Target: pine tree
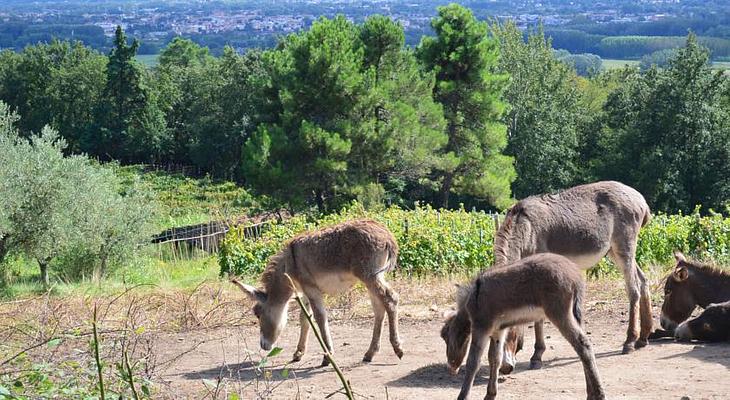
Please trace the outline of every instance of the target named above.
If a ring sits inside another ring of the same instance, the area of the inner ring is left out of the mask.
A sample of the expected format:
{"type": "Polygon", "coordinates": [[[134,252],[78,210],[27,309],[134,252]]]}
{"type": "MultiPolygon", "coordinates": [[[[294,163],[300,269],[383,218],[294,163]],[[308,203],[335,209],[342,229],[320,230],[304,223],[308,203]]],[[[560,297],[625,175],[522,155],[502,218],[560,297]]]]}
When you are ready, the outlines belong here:
{"type": "Polygon", "coordinates": [[[448,161],[443,163],[437,177],[440,187],[440,204],[444,207],[449,206],[449,195],[452,191],[488,199],[492,204],[504,208],[510,201],[510,184],[516,178],[512,158],[501,153],[507,144],[506,127],[501,121],[506,105],[502,100],[502,94],[508,77],[494,72],[498,59],[498,43],[487,36],[487,24],[476,20],[470,10],[458,5],[452,4],[438,9],[438,15],[431,23],[437,37],[424,37],[418,48],[418,55],[427,70],[435,73],[436,83],[433,93],[434,99],[442,105],[447,123],[448,142],[445,148],[445,157],[448,161]]]}
{"type": "Polygon", "coordinates": [[[107,67],[107,80],[101,104],[97,110],[98,125],[90,132],[86,142],[86,150],[104,159],[116,159],[126,162],[153,161],[161,159],[168,144],[164,115],[158,107],[156,94],[149,86],[145,70],[134,59],[140,44],[136,39],[129,45],[122,28],[118,26],[115,33],[114,45],[108,56],[109,60],[107,67]]]}

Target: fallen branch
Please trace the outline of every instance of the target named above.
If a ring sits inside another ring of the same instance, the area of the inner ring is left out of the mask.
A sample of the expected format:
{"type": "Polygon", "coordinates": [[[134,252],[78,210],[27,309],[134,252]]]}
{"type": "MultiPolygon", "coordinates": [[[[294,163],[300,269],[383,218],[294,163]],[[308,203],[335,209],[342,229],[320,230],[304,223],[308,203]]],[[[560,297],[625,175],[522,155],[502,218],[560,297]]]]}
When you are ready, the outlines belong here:
{"type": "Polygon", "coordinates": [[[327,347],[320,333],[311,316],[307,310],[296,289],[296,287],[293,281],[289,275],[285,273],[285,275],[289,281],[294,292],[295,299],[299,306],[301,311],[305,316],[317,339],[327,359],[333,367],[341,382],[345,391],[346,397],[350,400],[354,400],[354,394],[351,389],[349,381],[345,378],[343,373],[338,366],[332,354],[327,347]]]}

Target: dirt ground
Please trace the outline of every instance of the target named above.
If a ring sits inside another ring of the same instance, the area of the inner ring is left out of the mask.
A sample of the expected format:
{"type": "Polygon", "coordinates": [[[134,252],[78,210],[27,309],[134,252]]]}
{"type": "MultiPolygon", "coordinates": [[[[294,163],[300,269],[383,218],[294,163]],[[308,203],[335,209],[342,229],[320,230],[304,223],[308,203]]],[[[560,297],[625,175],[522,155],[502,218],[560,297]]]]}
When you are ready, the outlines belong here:
{"type": "MultiPolygon", "coordinates": [[[[298,336],[298,319],[290,316],[289,323],[277,345],[283,348],[282,353],[270,359],[262,369],[256,368],[264,353],[258,350],[258,327],[252,320],[240,326],[159,336],[157,344],[163,358],[178,355],[182,349],[189,349],[165,370],[162,376],[164,391],[170,398],[229,398],[227,393],[243,393],[242,398],[306,399],[345,398],[338,392],[340,385],[332,368],[319,368],[321,357],[316,340],[311,335],[309,351],[301,362],[289,364],[298,336]]],[[[363,364],[361,359],[368,346],[372,328],[364,295],[356,293],[333,309],[331,321],[336,359],[350,381],[358,399],[452,399],[457,396],[463,377],[463,368],[458,377],[449,377],[445,365],[445,346],[439,335],[442,314],[450,306],[449,285],[445,284],[423,296],[401,291],[401,334],[407,354],[399,361],[388,344],[386,325],[380,352],[371,364],[363,364]]],[[[608,399],[680,399],[686,396],[693,399],[730,399],[730,344],[676,343],[670,340],[658,341],[629,355],[620,355],[626,327],[626,305],[619,281],[609,284],[591,284],[586,309],[586,329],[593,344],[601,376],[608,399]]],[[[519,355],[517,369],[499,385],[499,399],[570,399],[585,398],[585,384],[581,364],[569,345],[549,323],[546,330],[548,348],[544,356],[545,366],[539,371],[526,370],[533,343],[532,329],[528,330],[524,350],[519,355]]],[[[483,366],[472,391],[472,398],[483,398],[486,392],[487,370],[483,366]]],[[[658,307],[655,303],[654,316],[658,317],[658,307]]]]}

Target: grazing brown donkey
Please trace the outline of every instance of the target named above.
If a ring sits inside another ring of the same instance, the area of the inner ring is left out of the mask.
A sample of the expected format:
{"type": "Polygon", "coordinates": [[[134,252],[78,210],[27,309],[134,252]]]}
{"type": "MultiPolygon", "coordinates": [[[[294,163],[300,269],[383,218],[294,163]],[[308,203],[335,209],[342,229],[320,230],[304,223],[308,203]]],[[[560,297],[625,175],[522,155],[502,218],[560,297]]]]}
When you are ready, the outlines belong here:
{"type": "MultiPolygon", "coordinates": [[[[646,278],[634,260],[639,231],[650,219],[650,210],[643,196],[631,187],[612,181],[603,181],[574,187],[553,195],[532,196],[520,201],[509,210],[495,238],[495,265],[503,265],[533,254],[549,252],[565,256],[583,269],[591,268],[607,254],[617,264],[623,273],[630,304],[627,336],[622,352],[628,353],[647,344],[647,339],[652,330],[651,300],[646,278]],[[641,332],[636,328],[640,316],[641,332]]],[[[523,334],[522,327],[517,327],[508,336],[502,373],[510,373],[515,364],[515,354],[519,349],[523,334]]],[[[545,347],[542,321],[535,321],[535,348],[530,364],[531,369],[540,368],[545,347]]]]}
{"type": "MultiPolygon", "coordinates": [[[[713,303],[721,303],[730,301],[730,273],[710,266],[704,265],[687,260],[683,254],[675,251],[676,266],[672,273],[666,278],[664,290],[664,302],[662,306],[661,325],[672,336],[680,337],[674,329],[689,317],[697,306],[707,309],[713,303]]],[[[716,308],[707,315],[724,312],[722,308],[716,308]]],[[[682,332],[682,338],[686,338],[686,332],[682,332]]]]}
{"type": "Polygon", "coordinates": [[[495,399],[497,394],[497,382],[506,335],[509,327],[547,318],[555,325],[576,351],[583,364],[587,390],[587,400],[605,399],[591,345],[582,328],[582,303],[585,287],[581,271],[578,266],[565,257],[550,253],[543,253],[524,258],[503,268],[493,268],[480,275],[468,286],[461,289],[458,298],[458,311],[448,318],[441,332],[442,338],[446,341],[448,366],[453,374],[457,373],[466,353],[467,340],[471,334],[471,340],[464,381],[458,399],[467,398],[480,365],[483,352],[490,337],[493,342],[489,349],[489,367],[490,371],[486,399],[495,399]]]}
{"type": "MultiPolygon", "coordinates": [[[[398,246],[391,232],[384,226],[372,220],[354,220],[314,232],[302,234],[289,241],[280,252],[272,256],[261,278],[264,288],[260,290],[233,280],[256,304],[253,310],[260,323],[260,347],[268,351],[277,340],[287,321],[287,306],[294,293],[286,274],[292,278],[299,292],[303,293],[314,312],[314,317],[327,347],[332,353],[333,347],[323,298],[323,294],[335,294],[348,289],[358,280],[362,281],[368,289],[375,315],[375,322],[371,344],[363,359],[368,363],[379,350],[381,332],[385,315],[388,314],[390,341],[397,356],[401,359],[403,352],[398,332],[397,294],[391,290],[384,278],[384,274],[395,267],[397,262],[398,246]]],[[[300,315],[300,337],[293,359],[298,362],[306,351],[309,329],[305,314],[300,315]]],[[[326,357],[321,365],[328,365],[326,357]]]]}

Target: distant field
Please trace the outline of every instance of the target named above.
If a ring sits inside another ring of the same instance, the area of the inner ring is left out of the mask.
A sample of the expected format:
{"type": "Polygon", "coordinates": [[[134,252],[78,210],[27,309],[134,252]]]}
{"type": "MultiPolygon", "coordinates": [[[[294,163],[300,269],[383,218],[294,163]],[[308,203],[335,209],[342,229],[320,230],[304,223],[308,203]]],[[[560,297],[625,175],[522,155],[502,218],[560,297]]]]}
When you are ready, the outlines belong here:
{"type": "Polygon", "coordinates": [[[157,65],[159,55],[155,54],[153,55],[138,55],[137,54],[136,59],[143,64],[148,67],[153,67],[157,65]]]}
{"type": "MultiPolygon", "coordinates": [[[[602,61],[604,69],[617,69],[622,68],[626,65],[633,66],[638,66],[641,62],[638,60],[630,60],[608,59],[603,59],[602,61]]],[[[725,61],[723,62],[712,62],[712,68],[717,69],[730,70],[730,62],[725,61]]]]}
{"type": "Polygon", "coordinates": [[[730,70],[730,62],[726,62],[713,62],[712,64],[713,68],[717,69],[730,70]]]}
{"type": "Polygon", "coordinates": [[[615,69],[622,68],[626,65],[633,66],[638,66],[640,62],[637,60],[629,60],[607,59],[603,59],[602,62],[605,69],[615,69]]]}

